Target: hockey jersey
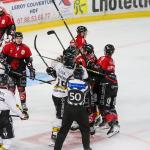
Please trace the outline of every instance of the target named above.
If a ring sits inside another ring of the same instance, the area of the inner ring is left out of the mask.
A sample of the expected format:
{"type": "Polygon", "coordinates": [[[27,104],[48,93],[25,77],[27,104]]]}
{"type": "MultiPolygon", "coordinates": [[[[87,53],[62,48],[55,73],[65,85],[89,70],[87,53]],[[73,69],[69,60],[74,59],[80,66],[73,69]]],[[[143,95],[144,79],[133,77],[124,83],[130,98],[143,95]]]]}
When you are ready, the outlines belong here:
{"type": "Polygon", "coordinates": [[[78,36],[77,34],[76,41],[76,45],[78,49],[80,49],[87,43],[84,37],[83,37],[79,34],[78,36]]]}
{"type": "Polygon", "coordinates": [[[6,57],[6,62],[11,66],[12,70],[18,72],[22,73],[22,71],[26,70],[26,63],[25,59],[29,58],[32,54],[30,49],[27,45],[22,43],[22,44],[17,46],[17,45],[13,42],[10,43],[5,45],[3,48],[1,53],[6,57]]]}
{"type": "Polygon", "coordinates": [[[82,79],[84,79],[82,80],[77,79],[71,78],[73,79],[68,80],[67,85],[68,94],[68,98],[67,100],[68,104],[78,106],[76,105],[80,105],[80,106],[85,104],[85,98],[87,93],[90,89],[89,85],[84,81],[83,80],[87,79],[88,77],[88,75],[86,70],[82,65],[82,68],[84,72],[82,79]]]}
{"type": "Polygon", "coordinates": [[[6,89],[0,89],[0,114],[1,112],[2,111],[9,110],[16,114],[17,115],[21,117],[23,117],[23,115],[19,108],[17,108],[16,104],[17,106],[16,100],[14,94],[10,91],[6,89]]]}
{"type": "Polygon", "coordinates": [[[8,14],[4,12],[5,13],[1,16],[0,17],[0,40],[2,38],[3,34],[4,34],[6,29],[12,25],[14,25],[15,24],[13,18],[8,14]]]}
{"type": "Polygon", "coordinates": [[[56,70],[57,77],[56,81],[56,85],[54,86],[52,95],[54,95],[56,97],[65,97],[67,96],[67,92],[66,83],[68,78],[73,75],[73,69],[70,69],[65,66],[61,63],[55,62],[54,61],[51,63],[51,67],[55,69],[53,70],[56,70]]]}

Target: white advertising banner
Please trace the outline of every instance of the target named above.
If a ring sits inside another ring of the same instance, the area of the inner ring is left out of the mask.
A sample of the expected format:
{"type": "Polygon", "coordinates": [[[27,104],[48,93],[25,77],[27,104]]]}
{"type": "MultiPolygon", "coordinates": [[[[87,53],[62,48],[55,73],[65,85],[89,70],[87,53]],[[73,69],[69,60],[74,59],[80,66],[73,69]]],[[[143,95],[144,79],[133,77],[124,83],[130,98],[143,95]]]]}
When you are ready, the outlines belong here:
{"type": "MultiPolygon", "coordinates": [[[[6,8],[11,14],[14,18],[16,25],[19,26],[32,24],[36,24],[42,22],[49,22],[51,21],[60,19],[58,13],[55,8],[51,0],[25,0],[23,1],[14,2],[8,3],[4,3],[4,5],[6,8]]],[[[60,9],[62,14],[67,17],[71,17],[73,16],[72,9],[73,5],[67,5],[67,6],[63,4],[60,0],[57,0],[56,4],[57,4],[60,9]]]]}
{"type": "MultiPolygon", "coordinates": [[[[150,0],[55,0],[56,4],[64,18],[79,18],[85,16],[92,16],[116,13],[134,12],[139,11],[143,11],[150,10],[150,0]]],[[[23,1],[19,1],[8,3],[4,3],[4,5],[9,12],[11,13],[14,18],[15,22],[17,26],[21,26],[40,23],[41,22],[48,22],[57,20],[61,19],[53,4],[51,0],[21,0],[23,1]]]]}
{"type": "Polygon", "coordinates": [[[150,10],[150,0],[74,0],[74,14],[75,16],[92,15],[100,15],[113,13],[117,13],[132,12],[139,11],[150,10]]]}
{"type": "Polygon", "coordinates": [[[90,9],[90,13],[95,14],[106,13],[104,14],[111,13],[115,13],[132,12],[139,11],[150,10],[150,0],[89,0],[90,9]]]}

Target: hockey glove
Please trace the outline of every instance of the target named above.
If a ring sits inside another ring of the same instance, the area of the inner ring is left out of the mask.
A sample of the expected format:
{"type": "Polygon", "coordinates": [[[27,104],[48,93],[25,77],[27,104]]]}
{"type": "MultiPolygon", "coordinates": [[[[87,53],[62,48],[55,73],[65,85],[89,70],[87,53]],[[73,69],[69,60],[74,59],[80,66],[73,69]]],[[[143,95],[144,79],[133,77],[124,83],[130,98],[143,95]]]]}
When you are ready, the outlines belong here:
{"type": "Polygon", "coordinates": [[[5,73],[8,74],[11,72],[11,66],[7,64],[6,66],[5,64],[5,73]]]}
{"type": "Polygon", "coordinates": [[[34,80],[35,78],[35,70],[36,69],[32,68],[30,70],[30,79],[34,80]]]}
{"type": "Polygon", "coordinates": [[[54,78],[58,77],[57,76],[56,72],[52,67],[48,67],[46,70],[47,74],[52,76],[54,78]]]}

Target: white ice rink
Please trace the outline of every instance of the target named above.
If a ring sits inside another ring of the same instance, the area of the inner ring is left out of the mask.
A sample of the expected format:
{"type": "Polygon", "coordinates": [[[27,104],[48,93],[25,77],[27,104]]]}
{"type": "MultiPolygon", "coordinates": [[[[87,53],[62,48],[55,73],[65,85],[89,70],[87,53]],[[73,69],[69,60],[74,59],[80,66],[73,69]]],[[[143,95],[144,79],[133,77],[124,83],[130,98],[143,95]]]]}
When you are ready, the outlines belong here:
{"type": "MultiPolygon", "coordinates": [[[[111,138],[106,138],[106,132],[98,130],[95,136],[91,138],[91,147],[95,150],[150,150],[150,18],[145,18],[141,19],[115,20],[112,21],[97,22],[82,24],[88,28],[87,42],[94,45],[97,57],[103,56],[103,48],[106,44],[111,43],[115,45],[116,49],[114,56],[116,67],[116,73],[118,77],[119,85],[119,91],[117,99],[117,107],[121,129],[120,134],[117,135],[111,138]]],[[[50,132],[55,115],[53,101],[52,103],[51,94],[52,86],[45,84],[35,84],[35,85],[27,87],[27,102],[29,109],[30,119],[27,121],[22,121],[16,118],[14,119],[15,137],[13,144],[12,150],[49,150],[48,144],[50,137],[50,132]]],[[[38,34],[37,45],[38,48],[43,55],[48,57],[55,58],[62,53],[62,49],[59,44],[55,36],[46,34],[48,30],[52,30],[52,28],[24,34],[24,42],[28,44],[31,48],[33,53],[34,63],[37,72],[41,72],[45,73],[45,66],[37,54],[34,48],[33,43],[35,35],[38,34]]],[[[63,150],[83,150],[82,146],[80,133],[70,133],[67,138],[63,150]]],[[[60,27],[58,28],[53,28],[56,32],[67,49],[67,47],[71,38],[65,27],[60,27]]],[[[75,37],[76,34],[76,27],[79,25],[74,25],[69,27],[75,37]]],[[[50,64],[49,60],[46,61],[50,64]]]]}

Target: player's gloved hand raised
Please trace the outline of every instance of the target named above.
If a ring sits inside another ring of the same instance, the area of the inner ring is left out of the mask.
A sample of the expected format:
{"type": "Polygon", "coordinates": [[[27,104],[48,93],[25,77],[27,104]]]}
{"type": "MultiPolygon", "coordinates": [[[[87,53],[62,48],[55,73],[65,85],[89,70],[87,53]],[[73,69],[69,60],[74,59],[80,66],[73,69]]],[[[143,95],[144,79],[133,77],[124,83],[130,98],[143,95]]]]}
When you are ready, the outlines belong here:
{"type": "Polygon", "coordinates": [[[50,75],[54,78],[58,77],[57,76],[56,71],[51,67],[47,67],[46,71],[48,75],[50,75]]]}
{"type": "Polygon", "coordinates": [[[29,115],[28,115],[27,111],[23,111],[22,114],[23,115],[19,118],[22,120],[28,120],[29,119],[29,115]]]}
{"type": "Polygon", "coordinates": [[[34,80],[35,78],[35,70],[36,69],[32,68],[30,70],[30,79],[34,80]]]}

